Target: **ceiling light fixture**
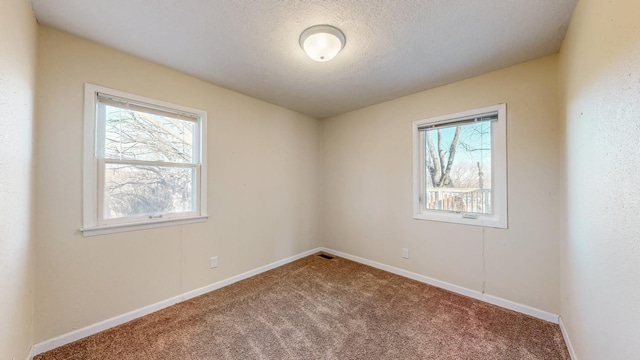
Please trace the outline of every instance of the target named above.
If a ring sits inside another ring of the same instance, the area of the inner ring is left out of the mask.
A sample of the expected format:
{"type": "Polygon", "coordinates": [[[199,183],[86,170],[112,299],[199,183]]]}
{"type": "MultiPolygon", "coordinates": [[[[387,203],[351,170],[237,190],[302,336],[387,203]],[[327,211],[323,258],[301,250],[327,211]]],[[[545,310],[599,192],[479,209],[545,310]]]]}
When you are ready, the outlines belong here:
{"type": "Polygon", "coordinates": [[[320,62],[325,62],[334,58],[342,49],[345,45],[346,41],[345,35],[338,28],[328,25],[317,25],[308,28],[301,33],[299,41],[301,47],[311,59],[320,62]]]}

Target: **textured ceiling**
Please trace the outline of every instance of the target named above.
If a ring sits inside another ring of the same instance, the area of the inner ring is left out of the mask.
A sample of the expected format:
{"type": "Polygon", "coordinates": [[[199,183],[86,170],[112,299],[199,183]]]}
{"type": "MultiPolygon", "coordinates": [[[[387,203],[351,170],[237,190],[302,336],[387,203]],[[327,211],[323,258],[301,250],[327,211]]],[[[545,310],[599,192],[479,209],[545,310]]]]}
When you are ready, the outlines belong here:
{"type": "Polygon", "coordinates": [[[38,22],[72,33],[253,97],[319,118],[324,118],[558,52],[577,0],[285,0],[31,0],[38,22]],[[305,28],[318,24],[328,24],[341,28],[347,39],[345,48],[331,62],[319,63],[309,59],[299,46],[299,35],[305,28]]]}

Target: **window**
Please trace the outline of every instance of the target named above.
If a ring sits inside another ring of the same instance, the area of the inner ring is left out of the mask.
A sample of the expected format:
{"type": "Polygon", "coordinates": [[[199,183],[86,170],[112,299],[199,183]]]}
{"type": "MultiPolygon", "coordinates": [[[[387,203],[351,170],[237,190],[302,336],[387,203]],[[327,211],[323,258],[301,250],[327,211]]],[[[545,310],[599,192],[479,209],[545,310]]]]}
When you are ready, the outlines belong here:
{"type": "Polygon", "coordinates": [[[414,168],[414,218],[421,219],[500,228],[507,228],[506,130],[506,104],[494,106],[448,115],[413,122],[414,168]]]}
{"type": "Polygon", "coordinates": [[[85,120],[83,198],[83,232],[85,236],[201,221],[206,220],[206,136],[206,112],[188,108],[85,83],[85,120]]]}

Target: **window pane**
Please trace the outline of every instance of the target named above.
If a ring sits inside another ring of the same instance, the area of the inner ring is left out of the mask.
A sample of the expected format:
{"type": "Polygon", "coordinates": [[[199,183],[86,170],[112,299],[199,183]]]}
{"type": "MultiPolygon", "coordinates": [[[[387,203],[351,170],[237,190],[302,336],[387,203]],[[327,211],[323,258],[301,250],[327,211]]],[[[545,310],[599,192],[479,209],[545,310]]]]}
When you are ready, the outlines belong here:
{"type": "Polygon", "coordinates": [[[491,165],[491,120],[463,125],[424,130],[425,172],[425,186],[424,207],[427,209],[486,214],[492,214],[491,165]]]}
{"type": "Polygon", "coordinates": [[[130,216],[153,215],[167,213],[190,212],[195,210],[195,190],[194,186],[195,168],[169,167],[125,164],[112,164],[106,163],[105,170],[104,219],[110,219],[130,216]]]}
{"type": "Polygon", "coordinates": [[[99,149],[99,154],[104,154],[105,158],[111,159],[153,161],[162,161],[182,163],[194,163],[193,140],[197,124],[196,122],[135,110],[103,103],[105,129],[104,153],[99,149]]]}

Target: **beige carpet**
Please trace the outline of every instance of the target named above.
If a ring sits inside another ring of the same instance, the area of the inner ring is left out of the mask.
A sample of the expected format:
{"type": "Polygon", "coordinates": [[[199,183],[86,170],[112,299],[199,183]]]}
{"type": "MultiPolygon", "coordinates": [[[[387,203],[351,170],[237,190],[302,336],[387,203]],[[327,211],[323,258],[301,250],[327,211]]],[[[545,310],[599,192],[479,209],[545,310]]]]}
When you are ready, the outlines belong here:
{"type": "Polygon", "coordinates": [[[37,356],[36,360],[65,359],[425,359],[545,359],[570,359],[558,326],[395,275],[337,257],[331,260],[314,255],[171,307],[37,356]]]}

